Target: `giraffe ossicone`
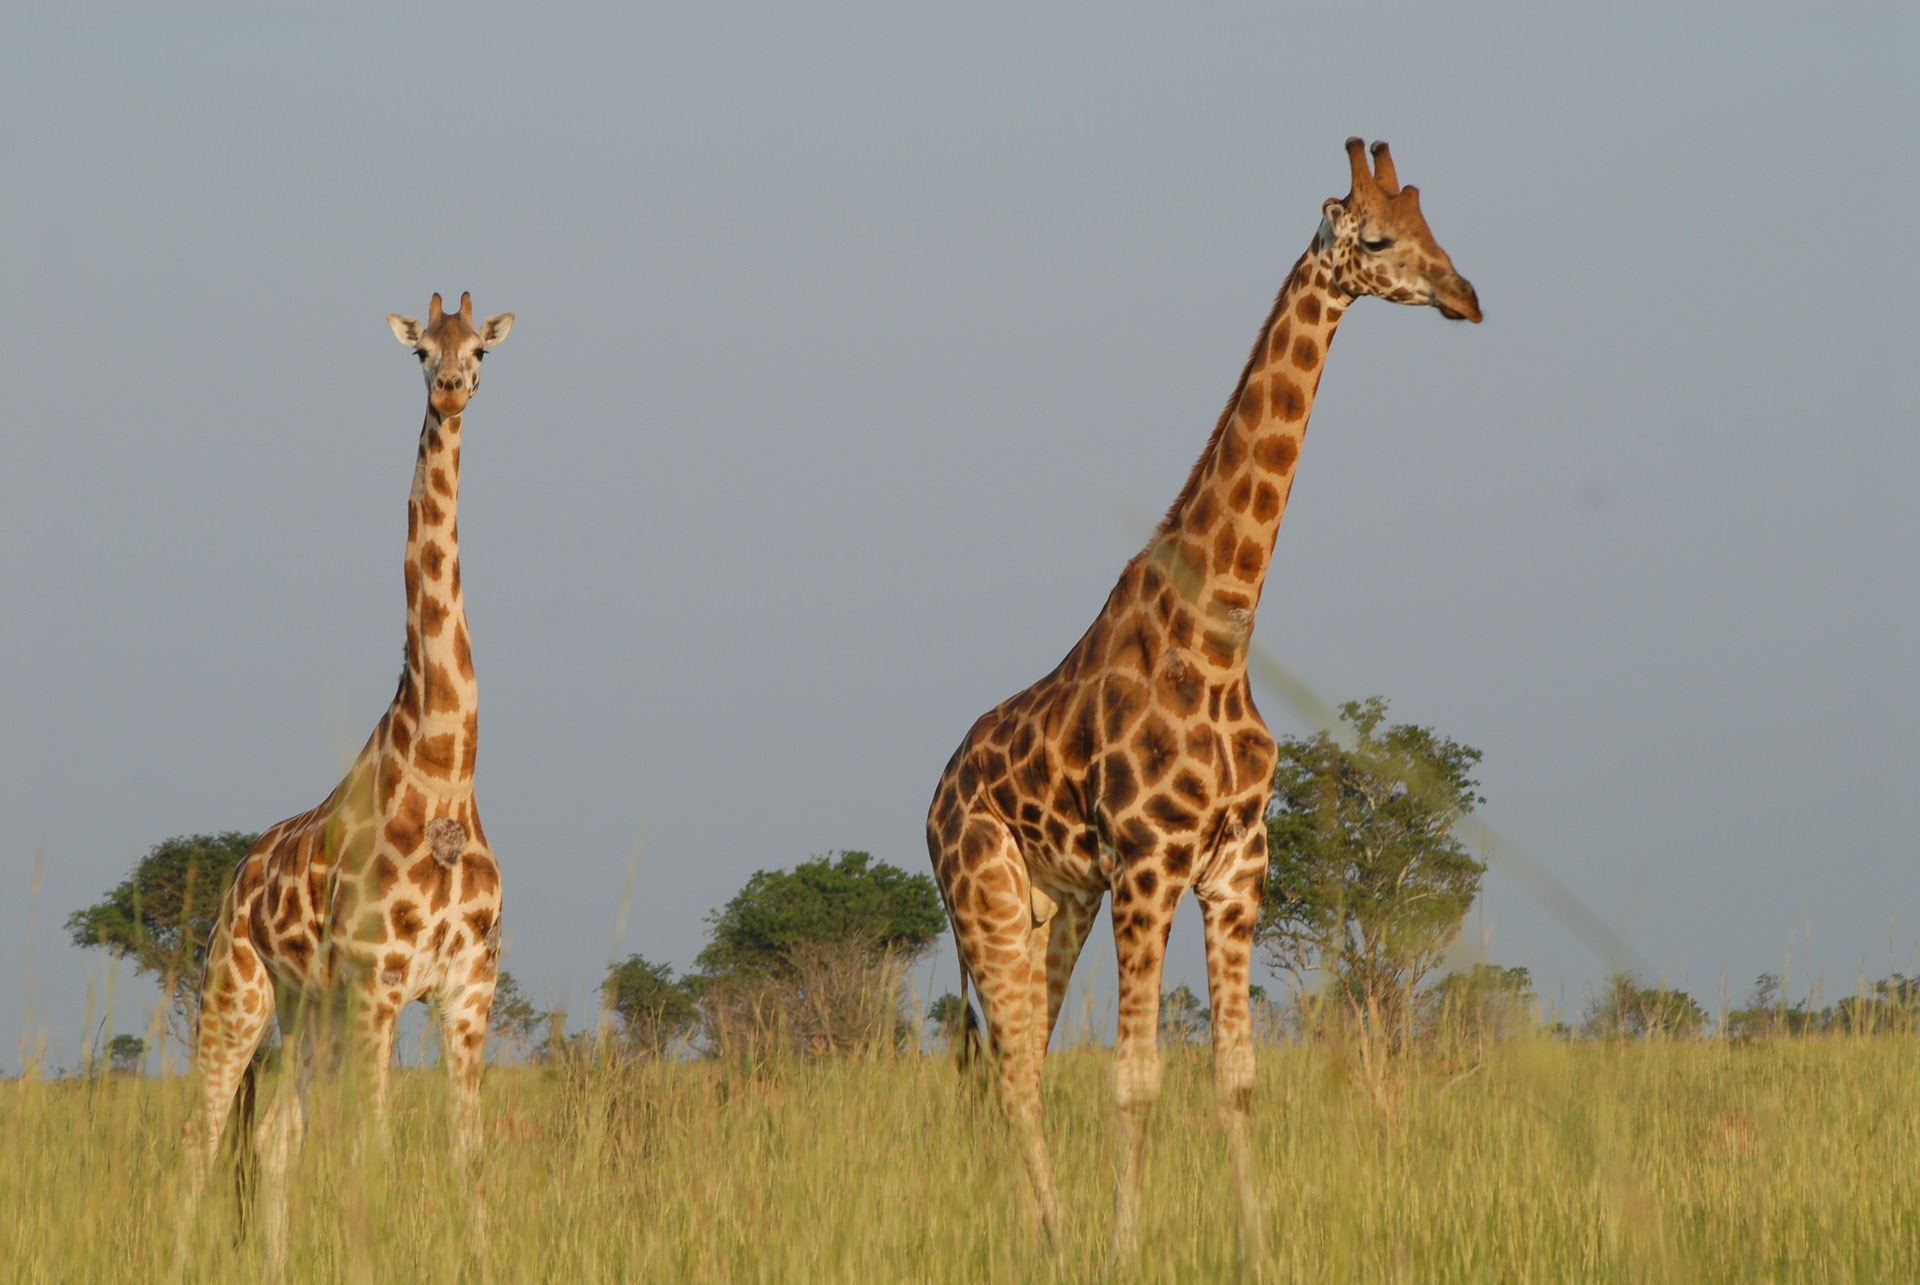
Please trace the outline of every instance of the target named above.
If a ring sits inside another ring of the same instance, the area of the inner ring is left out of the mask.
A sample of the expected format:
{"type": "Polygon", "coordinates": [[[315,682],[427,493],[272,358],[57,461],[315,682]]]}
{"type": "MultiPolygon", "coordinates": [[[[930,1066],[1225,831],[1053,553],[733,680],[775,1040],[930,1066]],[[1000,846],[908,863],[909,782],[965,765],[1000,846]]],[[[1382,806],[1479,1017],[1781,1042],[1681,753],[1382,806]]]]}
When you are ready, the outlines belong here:
{"type": "MultiPolygon", "coordinates": [[[[183,1272],[193,1213],[237,1096],[242,1104],[240,1144],[261,1154],[261,1215],[269,1267],[277,1273],[286,1255],[285,1177],[304,1134],[304,1089],[333,1046],[349,1044],[355,1069],[365,1074],[373,1128],[381,1128],[397,1015],[408,1002],[429,1000],[437,1011],[451,1086],[452,1150],[461,1164],[477,1163],[480,1148],[479,1083],[501,942],[501,873],[480,823],[472,785],[478,738],[477,692],[461,582],[457,513],[463,413],[479,384],[481,360],[512,328],[511,312],[474,321],[470,294],[450,313],[435,293],[426,324],[390,313],[392,333],[418,356],[429,391],[408,504],[403,578],[406,598],[406,658],[395,697],[341,782],[319,806],[267,829],[232,875],[208,948],[195,1046],[200,1093],[186,1131],[188,1177],[173,1269],[183,1272]],[[299,1076],[279,1075],[258,1128],[249,1128],[254,1052],[276,1016],[289,1054],[304,1040],[299,1076]]],[[[474,1235],[484,1235],[484,1213],[474,1188],[474,1235]]]]}
{"type": "Polygon", "coordinates": [[[1263,1235],[1245,1126],[1254,1072],[1249,986],[1253,937],[1267,871],[1265,814],[1272,794],[1277,747],[1254,705],[1246,671],[1247,649],[1329,343],[1345,310],[1361,295],[1435,308],[1450,319],[1481,320],[1478,298],[1428,229],[1415,188],[1402,188],[1385,142],[1368,151],[1358,138],[1348,139],[1350,194],[1323,202],[1320,226],[1280,291],[1240,379],[1199,460],[1146,547],[1127,564],[1098,618],[1052,673],[979,718],[947,764],[928,812],[928,848],[960,952],[963,1001],[969,980],[981,996],[1000,1100],[1018,1138],[1045,1235],[1058,1246],[1058,1197],[1041,1126],[1040,1068],[1075,964],[1101,902],[1110,896],[1120,986],[1114,1086],[1120,1129],[1113,1240],[1116,1259],[1131,1256],[1137,1232],[1145,1122],[1160,1089],[1157,1031],[1163,958],[1176,904],[1190,888],[1200,901],[1205,928],[1217,1098],[1227,1133],[1239,1206],[1242,1261],[1258,1270],[1263,1235]]]}

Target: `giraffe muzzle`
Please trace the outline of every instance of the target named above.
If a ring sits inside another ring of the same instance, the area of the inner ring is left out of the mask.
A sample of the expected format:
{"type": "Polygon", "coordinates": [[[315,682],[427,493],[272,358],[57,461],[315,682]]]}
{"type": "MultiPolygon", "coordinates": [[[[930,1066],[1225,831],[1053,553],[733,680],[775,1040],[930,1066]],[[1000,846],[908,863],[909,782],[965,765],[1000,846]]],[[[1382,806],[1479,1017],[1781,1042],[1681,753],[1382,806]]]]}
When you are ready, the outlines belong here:
{"type": "Polygon", "coordinates": [[[436,386],[430,396],[430,404],[436,413],[443,419],[462,413],[470,397],[470,390],[464,384],[451,387],[436,386]]]}
{"type": "Polygon", "coordinates": [[[1431,304],[1450,320],[1465,320],[1478,325],[1483,318],[1476,292],[1469,282],[1455,275],[1451,280],[1437,280],[1432,283],[1431,304]]]}

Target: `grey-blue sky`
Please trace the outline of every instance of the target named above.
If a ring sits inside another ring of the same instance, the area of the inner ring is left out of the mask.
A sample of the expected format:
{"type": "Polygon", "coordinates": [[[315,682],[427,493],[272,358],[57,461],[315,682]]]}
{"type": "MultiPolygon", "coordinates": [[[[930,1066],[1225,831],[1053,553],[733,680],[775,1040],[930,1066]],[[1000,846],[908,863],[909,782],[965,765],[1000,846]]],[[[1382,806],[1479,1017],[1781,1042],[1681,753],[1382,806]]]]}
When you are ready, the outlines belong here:
{"type": "MultiPolygon", "coordinates": [[[[1203,443],[1278,284],[1344,179],[1343,137],[1385,137],[1489,317],[1478,329],[1369,302],[1335,342],[1257,639],[1335,699],[1368,693],[1483,749],[1489,817],[1703,999],[1791,958],[1801,978],[1911,965],[1920,883],[1909,827],[1919,695],[1913,261],[1898,248],[1916,199],[1912,7],[1679,12],[1373,9],[868,8],[550,14],[491,9],[32,13],[9,22],[0,142],[7,289],[0,338],[6,465],[0,480],[0,872],[21,934],[35,848],[47,854],[35,947],[39,1015],[72,1059],[91,961],[57,927],[165,834],[267,824],[319,800],[388,700],[400,650],[402,506],[424,394],[382,317],[461,290],[520,319],[473,408],[463,498],[464,567],[483,698],[482,809],[506,868],[511,967],[579,1006],[605,961],[633,834],[645,823],[641,895],[621,947],[687,965],[715,907],[753,871],[842,846],[922,869],[921,818],[939,768],[974,715],[1046,671],[1078,636],[1203,443]]],[[[1477,924],[1491,952],[1577,994],[1606,965],[1495,876],[1477,924]]],[[[0,1030],[23,1026],[24,948],[0,963],[0,1030]]],[[[1198,982],[1197,923],[1182,920],[1173,969],[1198,982]]],[[[1303,730],[1278,699],[1264,701],[1277,731],[1303,730]]]]}

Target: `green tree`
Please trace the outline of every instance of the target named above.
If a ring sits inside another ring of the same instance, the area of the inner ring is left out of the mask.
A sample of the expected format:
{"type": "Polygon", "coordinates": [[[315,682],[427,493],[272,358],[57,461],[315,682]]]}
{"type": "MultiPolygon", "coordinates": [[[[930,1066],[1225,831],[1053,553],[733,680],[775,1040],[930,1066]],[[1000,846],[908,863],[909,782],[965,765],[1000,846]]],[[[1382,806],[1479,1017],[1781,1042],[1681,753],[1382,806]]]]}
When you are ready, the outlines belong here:
{"type": "Polygon", "coordinates": [[[132,1075],[139,1073],[146,1054],[146,1041],[139,1037],[125,1033],[114,1036],[108,1043],[107,1050],[110,1071],[115,1074],[132,1075]]]}
{"type": "Polygon", "coordinates": [[[1250,1004],[1255,1044],[1268,1045],[1277,1044],[1287,1035],[1289,1028],[1289,1015],[1287,1007],[1281,1002],[1269,997],[1264,987],[1254,983],[1250,988],[1250,1004]]]}
{"type": "Polygon", "coordinates": [[[911,1035],[902,1010],[904,972],[930,949],[945,927],[945,914],[934,881],[873,860],[867,852],[849,851],[804,862],[789,871],[759,871],[725,907],[710,916],[710,941],[697,960],[701,973],[689,980],[699,995],[708,1042],[720,1051],[742,1043],[788,1042],[805,1051],[827,1053],[876,1044],[899,1045],[911,1035]]]}
{"type": "Polygon", "coordinates": [[[1464,972],[1449,972],[1423,993],[1424,1025],[1430,1033],[1453,1035],[1475,1040],[1498,1040],[1511,1038],[1531,1028],[1534,1022],[1535,994],[1527,967],[1505,967],[1481,963],[1464,972]]]}
{"type": "Polygon", "coordinates": [[[1728,1012],[1726,1016],[1726,1032],[1732,1038],[1738,1040],[1757,1040],[1805,1033],[1823,1026],[1827,1014],[1808,1009],[1804,999],[1790,1004],[1784,1000],[1782,980],[1778,974],[1764,973],[1758,976],[1745,1006],[1728,1012]]]}
{"type": "Polygon", "coordinates": [[[1697,1036],[1707,1024],[1707,1016],[1694,999],[1682,990],[1644,986],[1629,972],[1610,973],[1601,991],[1591,999],[1582,1020],[1581,1033],[1585,1038],[1608,1039],[1697,1036]]]}
{"type": "Polygon", "coordinates": [[[1171,991],[1163,993],[1160,1005],[1159,1027],[1162,1043],[1181,1045],[1201,1041],[1207,1037],[1210,1027],[1210,1011],[1202,1000],[1183,982],[1171,991]]]}
{"type": "Polygon", "coordinates": [[[601,988],[604,1006],[617,1017],[626,1047],[635,1054],[660,1057],[691,1029],[697,1014],[694,995],[686,984],[675,979],[671,966],[649,962],[637,953],[610,967],[601,988]]]}
{"type": "Polygon", "coordinates": [[[1830,1027],[1853,1034],[1911,1033],[1920,1014],[1920,977],[1912,977],[1896,972],[1884,978],[1862,986],[1859,992],[1835,1002],[1827,1016],[1827,1023],[1830,1027]]]}
{"type": "Polygon", "coordinates": [[[970,1008],[956,993],[946,992],[936,998],[928,1008],[926,1015],[933,1027],[936,1038],[949,1050],[958,1051],[958,1041],[965,1037],[970,1008]]]}
{"type": "Polygon", "coordinates": [[[1341,706],[1340,715],[1352,744],[1344,745],[1326,730],[1307,738],[1285,738],[1279,743],[1274,805],[1269,818],[1270,879],[1257,935],[1274,965],[1293,974],[1304,989],[1307,974],[1322,969],[1368,1032],[1402,1037],[1409,1021],[1408,1002],[1421,979],[1436,966],[1478,893],[1484,868],[1453,835],[1453,826],[1483,799],[1471,774],[1483,755],[1478,750],[1413,724],[1385,726],[1386,700],[1375,697],[1341,706]]]}
{"type": "Polygon", "coordinates": [[[549,1034],[556,1014],[536,1007],[511,971],[502,970],[498,975],[490,1015],[490,1032],[524,1062],[534,1057],[549,1034]]]}
{"type": "Polygon", "coordinates": [[[946,927],[943,907],[932,878],[873,861],[867,852],[848,851],[803,862],[790,871],[757,871],[725,908],[709,916],[710,938],[697,963],[709,975],[780,974],[794,970],[801,955],[823,946],[850,948],[873,959],[888,955],[913,960],[923,956],[946,927]]]}
{"type": "Polygon", "coordinates": [[[186,1042],[197,1018],[200,975],[227,881],[259,835],[229,830],[223,833],[176,836],[154,846],[102,901],[71,914],[65,925],[75,946],[104,948],[112,955],[132,961],[136,974],[149,976],[159,984],[169,1006],[169,1027],[176,1036],[186,1042]]]}

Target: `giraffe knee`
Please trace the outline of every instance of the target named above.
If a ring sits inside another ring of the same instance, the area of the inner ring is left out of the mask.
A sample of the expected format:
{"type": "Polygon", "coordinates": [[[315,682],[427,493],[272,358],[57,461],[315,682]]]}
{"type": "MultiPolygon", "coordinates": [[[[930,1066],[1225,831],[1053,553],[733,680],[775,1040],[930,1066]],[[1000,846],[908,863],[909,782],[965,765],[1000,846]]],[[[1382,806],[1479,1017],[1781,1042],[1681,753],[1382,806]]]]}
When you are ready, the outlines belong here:
{"type": "Polygon", "coordinates": [[[304,1121],[297,1101],[277,1100],[254,1130],[254,1148],[268,1172],[285,1174],[293,1157],[301,1148],[304,1138],[304,1121]]]}
{"type": "Polygon", "coordinates": [[[1148,1108],[1157,1101],[1161,1090],[1161,1070],[1157,1050],[1150,1047],[1146,1050],[1117,1056],[1115,1064],[1115,1101],[1122,1111],[1148,1108]]]}
{"type": "Polygon", "coordinates": [[[1249,1107],[1255,1078],[1255,1058],[1250,1042],[1237,1040],[1231,1047],[1216,1051],[1215,1081],[1217,1098],[1222,1107],[1236,1114],[1244,1114],[1249,1107]]]}
{"type": "Polygon", "coordinates": [[[1039,1127],[1042,1111],[1037,1085],[1022,1059],[1009,1056],[1001,1059],[997,1087],[1003,1112],[1016,1129],[1025,1132],[1039,1127]]]}

